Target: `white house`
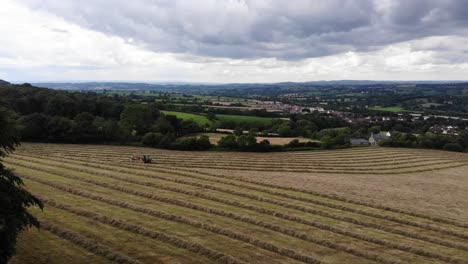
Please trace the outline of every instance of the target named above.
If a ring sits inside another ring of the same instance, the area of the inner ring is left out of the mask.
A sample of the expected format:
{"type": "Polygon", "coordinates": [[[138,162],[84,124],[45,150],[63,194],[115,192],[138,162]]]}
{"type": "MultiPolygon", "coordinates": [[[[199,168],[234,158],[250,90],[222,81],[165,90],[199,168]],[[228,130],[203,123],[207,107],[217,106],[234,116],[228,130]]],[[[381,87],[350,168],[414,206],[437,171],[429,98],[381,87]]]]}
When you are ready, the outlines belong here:
{"type": "Polygon", "coordinates": [[[391,135],[390,132],[388,132],[384,135],[385,134],[378,134],[374,135],[374,133],[371,133],[371,135],[369,139],[369,144],[373,146],[378,146],[379,142],[384,141],[390,139],[391,135]]]}

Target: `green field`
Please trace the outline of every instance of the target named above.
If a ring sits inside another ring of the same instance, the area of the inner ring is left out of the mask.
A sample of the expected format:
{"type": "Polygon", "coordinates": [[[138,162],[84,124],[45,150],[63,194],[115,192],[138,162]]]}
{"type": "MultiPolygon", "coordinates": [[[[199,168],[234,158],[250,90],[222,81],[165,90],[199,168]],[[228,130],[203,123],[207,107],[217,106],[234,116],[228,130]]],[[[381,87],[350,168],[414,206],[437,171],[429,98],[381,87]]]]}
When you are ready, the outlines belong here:
{"type": "MultiPolygon", "coordinates": [[[[223,121],[229,121],[237,123],[253,123],[270,124],[274,118],[261,117],[253,116],[231,115],[221,114],[216,114],[216,119],[223,121]]],[[[200,114],[195,114],[182,112],[172,111],[161,111],[162,113],[170,115],[174,115],[181,119],[186,120],[191,120],[195,121],[199,125],[211,124],[211,121],[204,116],[200,114]]]]}
{"type": "Polygon", "coordinates": [[[232,121],[238,123],[255,123],[270,124],[274,118],[263,117],[251,116],[233,115],[217,114],[216,117],[218,120],[225,121],[232,121]]]}
{"type": "Polygon", "coordinates": [[[204,126],[202,125],[207,125],[211,124],[211,121],[206,117],[202,115],[189,113],[172,111],[160,111],[163,113],[167,115],[174,115],[178,118],[185,120],[192,120],[198,124],[204,126]]]}
{"type": "Polygon", "coordinates": [[[394,112],[395,113],[402,112],[406,112],[408,111],[400,107],[370,107],[367,109],[377,111],[394,112]]]}
{"type": "Polygon", "coordinates": [[[183,152],[131,147],[109,146],[43,144],[24,144],[19,150],[5,160],[5,164],[23,178],[28,190],[42,199],[45,205],[44,212],[35,208],[30,211],[41,220],[41,230],[23,233],[18,242],[19,249],[15,264],[72,263],[230,263],[234,264],[257,263],[264,264],[331,263],[367,264],[378,263],[466,263],[468,256],[468,236],[466,224],[453,220],[323,193],[319,185],[313,192],[285,186],[279,178],[264,182],[248,177],[263,171],[285,172],[282,177],[289,177],[286,172],[299,171],[317,172],[325,175],[354,173],[358,175],[390,171],[394,173],[415,170],[430,170],[467,165],[466,159],[456,161],[429,152],[417,155],[406,150],[374,148],[313,152],[275,153],[275,155],[256,153],[183,152]],[[156,157],[151,165],[130,160],[128,155],[144,152],[156,157]],[[233,176],[225,170],[242,172],[245,177],[233,176]]]}

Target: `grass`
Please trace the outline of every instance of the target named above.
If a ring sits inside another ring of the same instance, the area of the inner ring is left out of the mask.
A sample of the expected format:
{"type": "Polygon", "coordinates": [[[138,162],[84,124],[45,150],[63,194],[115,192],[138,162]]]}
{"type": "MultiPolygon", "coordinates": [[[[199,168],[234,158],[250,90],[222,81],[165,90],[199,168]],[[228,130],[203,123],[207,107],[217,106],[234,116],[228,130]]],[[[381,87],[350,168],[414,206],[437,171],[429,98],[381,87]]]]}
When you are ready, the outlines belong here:
{"type": "Polygon", "coordinates": [[[218,120],[239,123],[254,123],[269,124],[276,118],[263,117],[251,116],[233,115],[221,114],[217,114],[216,117],[218,120]]]}
{"type": "Polygon", "coordinates": [[[174,115],[178,118],[185,120],[192,120],[198,124],[203,126],[211,124],[211,122],[207,117],[202,115],[189,113],[172,111],[160,111],[163,113],[167,115],[174,115]]]}
{"type": "Polygon", "coordinates": [[[213,170],[206,172],[198,171],[194,167],[231,168],[260,170],[271,169],[278,171],[299,168],[314,170],[332,166],[337,171],[350,169],[354,165],[359,173],[367,173],[371,168],[386,168],[395,161],[393,168],[403,167],[408,164],[424,167],[431,157],[389,149],[373,148],[350,150],[264,154],[246,153],[182,152],[144,149],[156,157],[155,164],[146,164],[129,161],[128,155],[143,150],[133,147],[42,144],[24,144],[16,154],[5,159],[6,166],[13,167],[25,181],[27,189],[45,199],[45,211],[32,210],[33,214],[60,229],[59,237],[47,232],[35,233],[31,240],[20,238],[18,259],[24,264],[35,263],[31,257],[39,253],[43,259],[53,259],[57,250],[45,251],[48,246],[60,245],[65,253],[61,258],[72,264],[83,263],[83,255],[93,256],[92,263],[107,263],[107,259],[120,256],[143,263],[340,263],[434,263],[439,262],[454,263],[468,257],[468,225],[451,220],[348,199],[325,194],[276,185],[274,181],[263,183],[218,173],[213,170]],[[109,253],[93,247],[89,243],[97,243],[109,253]],[[60,230],[68,230],[80,235],[78,238],[60,230]],[[81,255],[76,258],[69,258],[74,254],[81,255]],[[365,161],[369,157],[377,157],[370,161],[365,161]],[[101,253],[96,256],[89,252],[101,253]]]}
{"type": "MultiPolygon", "coordinates": [[[[216,118],[221,121],[240,123],[253,123],[270,124],[275,118],[251,116],[233,115],[221,114],[216,114],[216,118]]],[[[187,113],[183,112],[171,111],[161,111],[162,113],[170,115],[174,115],[181,119],[186,120],[191,120],[195,121],[198,125],[208,125],[212,123],[206,116],[198,114],[187,113]]]]}
{"type": "Polygon", "coordinates": [[[402,109],[404,108],[398,107],[370,107],[367,109],[371,110],[376,111],[395,112],[394,113],[404,112],[408,112],[409,111],[402,109]]]}
{"type": "Polygon", "coordinates": [[[59,263],[82,263],[111,264],[112,262],[100,256],[98,256],[70,242],[66,241],[55,235],[47,231],[43,230],[30,229],[19,234],[18,241],[17,256],[12,259],[9,263],[11,264],[30,263],[40,264],[59,263]]]}

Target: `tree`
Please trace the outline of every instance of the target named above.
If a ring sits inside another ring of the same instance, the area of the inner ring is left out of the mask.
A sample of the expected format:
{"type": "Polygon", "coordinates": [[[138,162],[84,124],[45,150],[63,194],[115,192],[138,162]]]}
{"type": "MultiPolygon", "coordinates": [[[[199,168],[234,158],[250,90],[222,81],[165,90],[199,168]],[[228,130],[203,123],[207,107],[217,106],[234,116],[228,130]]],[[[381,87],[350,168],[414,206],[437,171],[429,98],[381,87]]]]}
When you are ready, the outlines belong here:
{"type": "Polygon", "coordinates": [[[444,145],[443,149],[445,150],[452,151],[461,152],[463,151],[463,147],[460,144],[456,143],[448,143],[444,145]]]}
{"type": "Polygon", "coordinates": [[[73,125],[71,120],[65,117],[55,116],[50,119],[47,125],[48,139],[48,140],[55,141],[63,142],[67,141],[70,137],[71,130],[73,125]]]}
{"type": "Polygon", "coordinates": [[[369,128],[369,133],[379,134],[381,131],[381,130],[380,126],[373,126],[369,128]]]}
{"type": "Polygon", "coordinates": [[[16,239],[17,235],[22,231],[32,226],[40,227],[37,219],[27,211],[27,207],[36,205],[43,209],[41,201],[36,198],[23,188],[24,182],[14,174],[12,170],[6,168],[1,161],[6,155],[12,152],[19,143],[18,138],[16,134],[14,122],[8,117],[8,113],[4,110],[0,108],[0,263],[7,263],[8,259],[12,257],[15,253],[16,239]]]}
{"type": "Polygon", "coordinates": [[[146,105],[137,105],[134,104],[130,105],[126,105],[120,117],[120,124],[121,128],[128,132],[135,131],[137,135],[143,135],[148,132],[151,125],[153,121],[153,114],[150,108],[146,105]]]}
{"type": "Polygon", "coordinates": [[[211,112],[208,112],[207,115],[207,119],[211,121],[215,120],[216,118],[216,117],[215,113],[211,112]]]}
{"type": "Polygon", "coordinates": [[[143,136],[142,141],[143,144],[149,146],[154,147],[158,146],[161,141],[163,137],[164,136],[160,133],[156,133],[150,132],[148,133],[147,133],[143,136]]]}
{"type": "Polygon", "coordinates": [[[238,137],[239,136],[243,135],[243,131],[242,127],[239,127],[239,126],[235,128],[233,132],[234,135],[238,137]]]}
{"type": "Polygon", "coordinates": [[[22,140],[44,140],[47,136],[47,126],[50,120],[50,117],[46,115],[38,113],[34,113],[21,117],[19,120],[20,135],[22,140]]]}
{"type": "Polygon", "coordinates": [[[241,150],[253,150],[257,142],[255,136],[251,135],[242,135],[237,138],[238,145],[241,150]]]}
{"type": "Polygon", "coordinates": [[[286,137],[291,136],[292,132],[291,128],[286,124],[281,125],[278,129],[277,133],[281,135],[280,136],[286,137]]]}
{"type": "Polygon", "coordinates": [[[94,123],[95,119],[95,116],[90,113],[86,112],[84,112],[79,114],[74,118],[72,128],[72,135],[74,139],[75,142],[88,142],[96,140],[97,136],[97,131],[98,131],[94,123]]]}
{"type": "Polygon", "coordinates": [[[231,149],[236,149],[238,146],[238,144],[236,140],[236,136],[234,135],[229,135],[225,137],[223,137],[218,141],[218,145],[220,148],[231,149]]]}

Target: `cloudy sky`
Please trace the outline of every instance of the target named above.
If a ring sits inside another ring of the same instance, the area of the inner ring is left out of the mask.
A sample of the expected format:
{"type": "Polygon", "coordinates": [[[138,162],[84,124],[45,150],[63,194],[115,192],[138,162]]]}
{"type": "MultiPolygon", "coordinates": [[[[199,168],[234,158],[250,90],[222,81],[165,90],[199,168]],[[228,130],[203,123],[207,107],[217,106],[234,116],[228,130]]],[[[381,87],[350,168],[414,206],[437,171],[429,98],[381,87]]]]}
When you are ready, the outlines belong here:
{"type": "Polygon", "coordinates": [[[15,81],[113,80],[140,81],[235,82],[266,82],[356,79],[379,80],[468,80],[468,1],[462,0],[241,0],[6,0],[0,0],[0,79],[15,81]]]}

